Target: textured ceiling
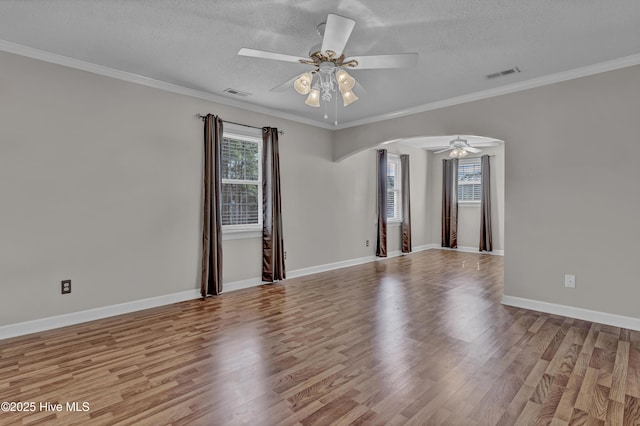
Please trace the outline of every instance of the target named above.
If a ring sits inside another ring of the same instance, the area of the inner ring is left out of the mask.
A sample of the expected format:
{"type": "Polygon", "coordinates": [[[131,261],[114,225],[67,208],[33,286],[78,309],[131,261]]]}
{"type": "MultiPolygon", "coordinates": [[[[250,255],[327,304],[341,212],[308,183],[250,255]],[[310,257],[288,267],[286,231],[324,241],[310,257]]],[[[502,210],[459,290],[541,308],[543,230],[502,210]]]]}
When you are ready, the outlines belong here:
{"type": "Polygon", "coordinates": [[[155,0],[1,0],[0,5],[0,40],[33,48],[182,86],[293,116],[325,126],[333,124],[334,107],[329,108],[329,120],[323,120],[324,110],[304,106],[304,98],[292,89],[277,93],[269,90],[311,67],[305,65],[236,56],[238,49],[246,47],[306,57],[311,47],[321,42],[315,26],[326,20],[327,13],[336,13],[354,19],[357,23],[345,50],[346,56],[418,52],[418,66],[404,70],[354,70],[352,74],[362,86],[355,88],[360,100],[348,107],[338,106],[339,123],[344,125],[465,95],[633,55],[640,54],[640,0],[425,0],[325,1],[155,0]],[[522,73],[487,81],[484,75],[518,66],[522,73]],[[250,93],[250,97],[240,98],[222,93],[227,87],[250,93]]]}

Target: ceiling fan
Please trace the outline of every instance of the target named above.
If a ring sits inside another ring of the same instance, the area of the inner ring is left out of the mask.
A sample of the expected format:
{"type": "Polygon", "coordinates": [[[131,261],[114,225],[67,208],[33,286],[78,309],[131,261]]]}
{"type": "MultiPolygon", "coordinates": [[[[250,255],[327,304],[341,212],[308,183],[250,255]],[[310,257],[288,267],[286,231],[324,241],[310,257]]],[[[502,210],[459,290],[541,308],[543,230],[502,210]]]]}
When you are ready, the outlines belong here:
{"type": "Polygon", "coordinates": [[[276,91],[282,87],[287,88],[293,80],[293,86],[298,93],[308,95],[305,104],[314,107],[319,107],[321,99],[327,103],[331,101],[333,94],[339,90],[345,107],[358,100],[352,90],[356,83],[355,79],[347,73],[345,69],[374,69],[403,68],[412,66],[417,63],[418,53],[410,53],[345,57],[344,50],[355,25],[355,20],[334,14],[328,14],[326,22],[318,25],[317,31],[323,38],[322,43],[311,48],[308,58],[289,55],[260,50],[245,48],[239,50],[238,55],[259,58],[301,63],[316,68],[312,71],[303,73],[272,89],[276,91]]]}
{"type": "Polygon", "coordinates": [[[436,152],[435,154],[451,151],[449,155],[450,158],[462,158],[467,156],[469,152],[474,153],[478,153],[482,150],[473,147],[468,144],[467,140],[463,139],[458,136],[456,139],[450,141],[450,147],[436,152]]]}

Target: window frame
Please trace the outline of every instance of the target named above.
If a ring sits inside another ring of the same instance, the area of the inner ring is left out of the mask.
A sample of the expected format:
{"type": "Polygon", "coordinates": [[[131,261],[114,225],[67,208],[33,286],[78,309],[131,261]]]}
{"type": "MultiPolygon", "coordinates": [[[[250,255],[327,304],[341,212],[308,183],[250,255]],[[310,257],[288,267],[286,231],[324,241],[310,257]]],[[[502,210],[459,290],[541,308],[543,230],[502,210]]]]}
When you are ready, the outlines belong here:
{"type": "Polygon", "coordinates": [[[253,238],[262,236],[263,222],[263,216],[262,211],[263,207],[262,186],[263,174],[262,176],[263,163],[262,165],[263,143],[261,129],[251,129],[225,123],[223,127],[222,143],[224,144],[224,139],[231,139],[246,142],[256,143],[258,148],[258,180],[228,179],[221,177],[221,203],[224,184],[252,184],[257,186],[258,197],[258,223],[254,224],[238,224],[222,225],[223,240],[230,239],[253,238]]]}
{"type": "Polygon", "coordinates": [[[458,160],[458,167],[457,186],[458,190],[456,195],[458,203],[462,205],[473,206],[480,206],[482,197],[482,185],[481,162],[481,157],[473,157],[471,158],[464,158],[458,160]],[[465,182],[461,183],[460,178],[460,166],[465,164],[477,164],[480,172],[480,181],[476,183],[477,182],[465,182]],[[479,185],[480,188],[479,193],[479,197],[476,199],[471,199],[461,200],[459,191],[460,185],[479,185]]]}
{"type": "MultiPolygon", "coordinates": [[[[402,194],[401,177],[402,175],[400,155],[388,153],[387,158],[387,168],[386,179],[389,179],[388,168],[389,170],[389,164],[393,162],[395,164],[396,174],[394,181],[394,186],[392,190],[389,190],[388,185],[385,189],[387,196],[387,204],[389,200],[389,193],[390,191],[394,193],[394,213],[398,213],[391,217],[387,216],[387,223],[392,224],[398,224],[402,222],[403,213],[402,210],[402,194]]],[[[385,214],[387,214],[387,210],[385,205],[385,214]]]]}

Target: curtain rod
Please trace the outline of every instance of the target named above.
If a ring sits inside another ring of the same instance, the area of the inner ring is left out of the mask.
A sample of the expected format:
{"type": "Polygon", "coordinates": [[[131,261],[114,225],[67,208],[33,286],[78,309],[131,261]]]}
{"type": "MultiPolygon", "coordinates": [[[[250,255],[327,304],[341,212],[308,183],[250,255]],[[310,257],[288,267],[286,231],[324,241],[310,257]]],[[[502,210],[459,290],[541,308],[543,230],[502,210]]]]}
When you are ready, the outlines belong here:
{"type": "MultiPolygon", "coordinates": [[[[225,123],[233,124],[237,125],[256,129],[262,129],[262,127],[258,127],[240,123],[224,120],[222,121],[225,123]]],[[[198,113],[198,114],[194,115],[199,119],[203,120],[207,117],[198,113]]],[[[284,130],[278,130],[279,135],[284,135],[284,130]]]]}

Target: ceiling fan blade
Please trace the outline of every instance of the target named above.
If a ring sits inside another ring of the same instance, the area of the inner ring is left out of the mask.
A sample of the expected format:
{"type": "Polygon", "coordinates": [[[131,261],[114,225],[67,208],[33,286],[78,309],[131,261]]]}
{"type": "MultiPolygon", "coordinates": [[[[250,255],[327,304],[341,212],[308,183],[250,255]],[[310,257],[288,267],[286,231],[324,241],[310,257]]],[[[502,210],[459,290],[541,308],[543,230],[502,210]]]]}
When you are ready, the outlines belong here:
{"type": "Polygon", "coordinates": [[[283,54],[260,50],[251,49],[247,48],[242,48],[238,51],[238,55],[266,59],[278,60],[281,61],[294,62],[298,63],[302,60],[308,60],[308,58],[303,58],[290,55],[283,54]]]}
{"type": "Polygon", "coordinates": [[[434,152],[434,154],[437,154],[446,152],[451,150],[454,148],[449,147],[451,148],[447,148],[439,151],[434,152]]]}
{"type": "Polygon", "coordinates": [[[352,19],[333,14],[329,14],[326,22],[321,50],[322,52],[331,51],[335,52],[335,56],[338,57],[343,53],[345,46],[355,25],[355,21],[352,19]]]}
{"type": "Polygon", "coordinates": [[[397,68],[406,68],[416,65],[418,57],[418,53],[406,53],[404,54],[376,55],[370,56],[356,56],[345,59],[345,63],[349,61],[354,60],[358,62],[358,65],[353,69],[374,69],[397,68]]]}
{"type": "Polygon", "coordinates": [[[470,146],[466,146],[461,149],[463,149],[469,152],[473,153],[477,153],[481,152],[481,150],[470,146]]]}
{"type": "Polygon", "coordinates": [[[288,89],[292,89],[294,81],[300,76],[298,75],[295,76],[280,84],[270,89],[270,91],[277,92],[282,92],[288,89]]]}

